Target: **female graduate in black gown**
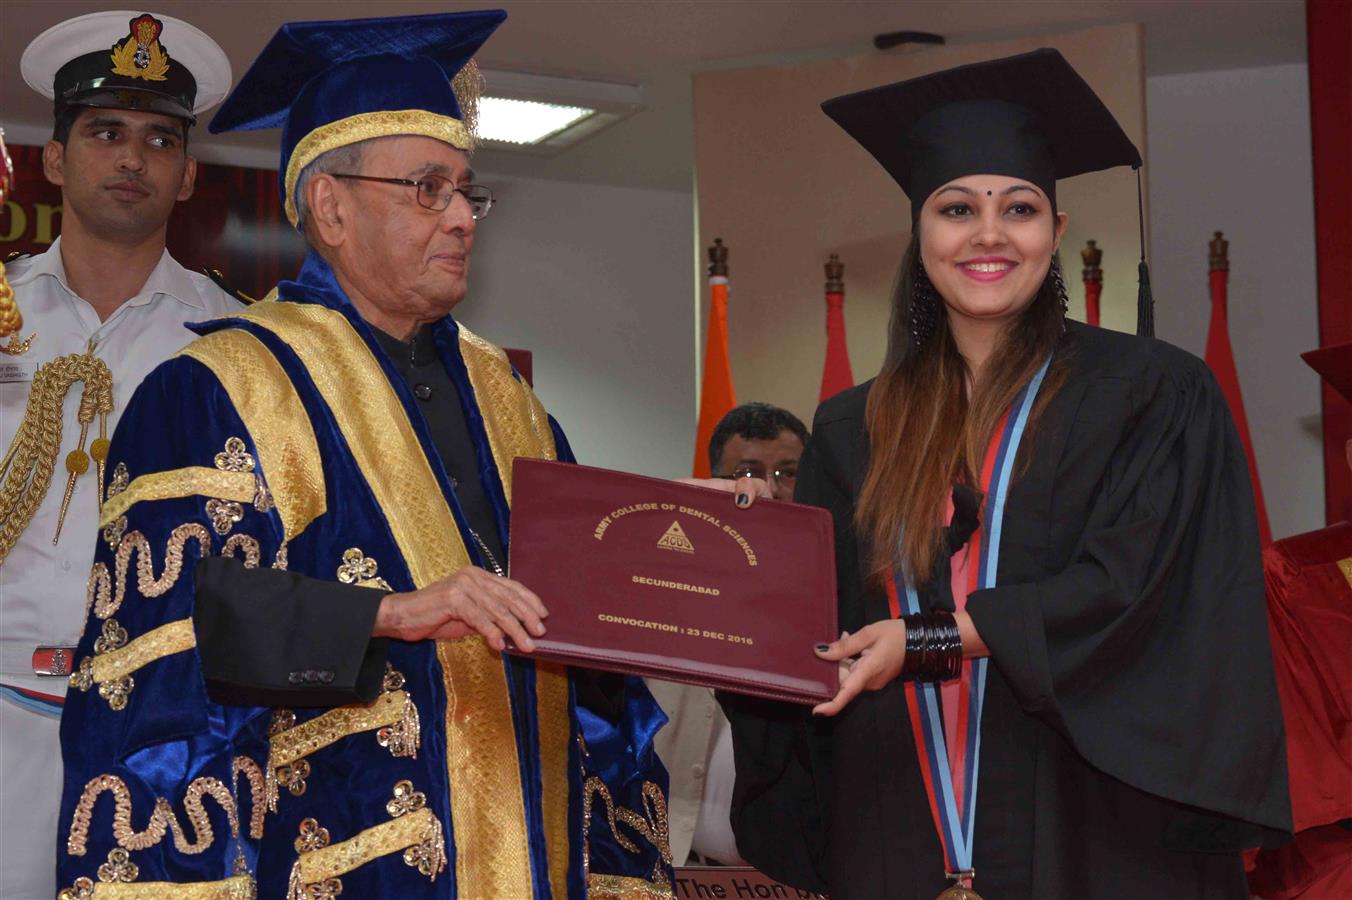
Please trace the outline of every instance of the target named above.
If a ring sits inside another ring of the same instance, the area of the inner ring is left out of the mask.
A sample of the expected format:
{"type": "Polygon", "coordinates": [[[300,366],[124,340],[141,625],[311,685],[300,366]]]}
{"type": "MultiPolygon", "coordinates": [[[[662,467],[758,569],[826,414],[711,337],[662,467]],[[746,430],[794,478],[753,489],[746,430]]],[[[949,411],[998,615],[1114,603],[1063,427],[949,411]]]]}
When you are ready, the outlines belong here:
{"type": "Polygon", "coordinates": [[[879,376],[822,404],[800,466],[796,499],[834,513],[842,639],[816,652],[843,664],[840,695],[815,710],[722,696],[733,727],[737,772],[732,821],[742,855],[771,876],[839,898],[924,898],[963,888],[989,898],[1246,898],[1242,849],[1281,839],[1290,828],[1282,728],[1266,632],[1259,542],[1246,463],[1222,395],[1201,361],[1163,342],[1069,323],[1056,251],[1067,220],[1055,201],[1055,179],[1141,161],[1103,104],[1056,51],[1045,50],[837,98],[823,108],[891,172],[913,202],[913,240],[902,262],[886,358],[879,376]]]}

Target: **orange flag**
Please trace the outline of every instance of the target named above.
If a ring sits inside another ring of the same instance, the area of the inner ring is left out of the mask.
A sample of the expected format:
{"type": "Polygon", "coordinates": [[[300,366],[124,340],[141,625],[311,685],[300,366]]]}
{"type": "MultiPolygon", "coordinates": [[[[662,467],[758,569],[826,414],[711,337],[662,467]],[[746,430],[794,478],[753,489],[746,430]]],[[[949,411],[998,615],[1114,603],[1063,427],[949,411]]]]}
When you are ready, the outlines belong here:
{"type": "Polygon", "coordinates": [[[729,357],[727,317],[728,273],[727,260],[728,250],[718,238],[709,249],[710,262],[709,277],[711,302],[694,452],[693,475],[697,478],[712,477],[708,457],[708,446],[716,425],[736,404],[729,357]]]}
{"type": "Polygon", "coordinates": [[[839,393],[855,385],[849,357],[843,308],[844,299],[843,266],[836,254],[831,254],[825,266],[826,277],[825,296],[827,311],[826,329],[827,335],[827,344],[819,398],[820,403],[839,393]]]}
{"type": "Polygon", "coordinates": [[[1210,242],[1209,271],[1212,305],[1205,357],[1205,361],[1212,371],[1222,391],[1241,439],[1248,461],[1262,546],[1267,546],[1272,540],[1265,504],[1241,393],[1237,370],[1228,333],[1227,289],[1228,281],[1228,242],[1223,239],[1221,232],[1215,232],[1215,238],[1210,242]]]}

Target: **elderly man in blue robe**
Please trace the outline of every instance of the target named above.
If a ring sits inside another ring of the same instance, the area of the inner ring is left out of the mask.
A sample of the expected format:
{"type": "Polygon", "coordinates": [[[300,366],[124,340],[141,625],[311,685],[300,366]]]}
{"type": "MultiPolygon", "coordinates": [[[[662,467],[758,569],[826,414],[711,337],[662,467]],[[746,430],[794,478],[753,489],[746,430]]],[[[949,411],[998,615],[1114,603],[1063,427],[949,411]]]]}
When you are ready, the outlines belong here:
{"type": "Polygon", "coordinates": [[[195,326],[201,337],[152,373],[134,397],[113,440],[86,626],[61,733],[66,767],[57,873],[68,897],[418,897],[502,898],[669,897],[671,890],[662,769],[650,741],[664,719],[639,679],[599,676],[503,654],[508,642],[528,652],[547,626],[547,612],[533,592],[505,577],[514,457],[571,458],[564,436],[499,350],[448,315],[464,296],[475,229],[493,203],[469,167],[478,76],[471,57],[506,14],[478,13],[283,25],[215,117],[212,131],[284,127],[280,171],[286,211],[311,246],[299,275],[248,311],[195,326]]]}

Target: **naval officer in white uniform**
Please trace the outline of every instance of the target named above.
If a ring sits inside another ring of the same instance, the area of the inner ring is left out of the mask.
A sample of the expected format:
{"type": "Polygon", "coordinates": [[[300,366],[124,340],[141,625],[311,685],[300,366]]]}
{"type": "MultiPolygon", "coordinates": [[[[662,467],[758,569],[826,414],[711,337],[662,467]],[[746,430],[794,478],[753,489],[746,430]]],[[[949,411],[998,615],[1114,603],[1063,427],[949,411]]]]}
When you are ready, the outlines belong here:
{"type": "Polygon", "coordinates": [[[54,897],[57,811],[62,791],[58,723],[73,648],[84,627],[86,595],[97,531],[100,480],[113,481],[117,473],[100,471],[102,454],[122,409],[145,374],[196,336],[183,325],[236,310],[238,302],[206,277],[184,269],[165,249],[166,224],[175,203],[191,196],[197,165],[189,153],[188,133],[197,114],[217,104],[231,87],[231,68],[221,48],[197,28],[168,16],[121,11],[90,14],[59,23],[35,38],[22,56],[21,72],[28,85],[54,102],[55,128],[42,156],[46,177],[62,189],[61,235],[44,254],[10,261],[5,268],[24,319],[25,353],[0,355],[0,447],[10,457],[0,498],[0,897],[17,900],[54,897]],[[84,429],[78,415],[85,393],[93,415],[84,429]],[[33,381],[41,366],[61,359],[45,376],[33,381]],[[41,471],[49,463],[55,469],[44,489],[41,471]],[[58,383],[82,377],[63,391],[58,383]],[[60,421],[59,439],[49,425],[60,421]]]}

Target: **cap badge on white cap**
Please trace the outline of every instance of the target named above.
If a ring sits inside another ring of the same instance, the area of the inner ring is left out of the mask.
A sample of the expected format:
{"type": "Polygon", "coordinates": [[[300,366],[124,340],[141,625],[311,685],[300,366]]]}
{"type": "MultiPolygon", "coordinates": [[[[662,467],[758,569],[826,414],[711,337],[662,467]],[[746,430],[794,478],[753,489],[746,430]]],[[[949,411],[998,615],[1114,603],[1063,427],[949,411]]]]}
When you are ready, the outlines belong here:
{"type": "Polygon", "coordinates": [[[149,14],[143,14],[130,22],[130,35],[120,44],[114,46],[111,55],[113,74],[150,81],[165,81],[169,70],[169,55],[160,45],[158,38],[163,29],[163,23],[149,14]]]}

